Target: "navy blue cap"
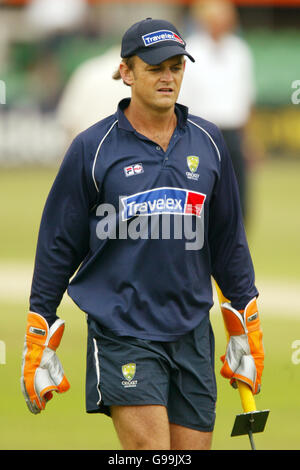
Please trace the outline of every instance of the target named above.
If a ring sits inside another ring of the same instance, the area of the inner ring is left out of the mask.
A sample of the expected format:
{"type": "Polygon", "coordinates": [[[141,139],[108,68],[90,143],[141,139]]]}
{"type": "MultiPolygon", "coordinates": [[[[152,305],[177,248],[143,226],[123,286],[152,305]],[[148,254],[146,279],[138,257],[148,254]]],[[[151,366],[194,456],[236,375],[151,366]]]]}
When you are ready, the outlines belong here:
{"type": "Polygon", "coordinates": [[[121,53],[121,57],[124,58],[136,55],[139,57],[145,62],[151,65],[157,65],[170,58],[177,55],[185,55],[189,57],[192,62],[195,62],[194,58],[185,50],[186,44],[177,29],[170,22],[163,20],[156,20],[151,18],[147,18],[131,26],[125,33],[122,39],[121,53]]]}

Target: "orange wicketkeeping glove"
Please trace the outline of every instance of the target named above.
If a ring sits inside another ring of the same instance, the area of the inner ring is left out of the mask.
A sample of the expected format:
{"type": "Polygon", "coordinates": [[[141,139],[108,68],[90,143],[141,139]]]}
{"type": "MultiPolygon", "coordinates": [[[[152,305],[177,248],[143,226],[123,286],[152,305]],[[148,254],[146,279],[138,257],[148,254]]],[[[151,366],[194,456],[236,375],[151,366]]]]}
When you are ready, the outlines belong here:
{"type": "Polygon", "coordinates": [[[21,388],[26,402],[29,409],[32,413],[36,414],[45,408],[46,403],[53,397],[53,391],[61,393],[66,391],[71,387],[64,374],[62,366],[55,352],[60,343],[64,330],[64,321],[60,319],[56,320],[50,328],[46,320],[41,315],[31,312],[28,315],[28,320],[25,338],[22,366],[21,388]]]}
{"type": "Polygon", "coordinates": [[[220,358],[224,364],[220,372],[223,377],[231,379],[231,385],[236,386],[235,379],[245,382],[251,387],[253,394],[259,393],[261,385],[261,377],[264,366],[264,352],[262,338],[262,331],[260,325],[260,321],[257,307],[256,298],[253,298],[247,305],[244,310],[237,311],[227,302],[221,304],[221,308],[224,321],[229,337],[225,355],[220,358]]]}

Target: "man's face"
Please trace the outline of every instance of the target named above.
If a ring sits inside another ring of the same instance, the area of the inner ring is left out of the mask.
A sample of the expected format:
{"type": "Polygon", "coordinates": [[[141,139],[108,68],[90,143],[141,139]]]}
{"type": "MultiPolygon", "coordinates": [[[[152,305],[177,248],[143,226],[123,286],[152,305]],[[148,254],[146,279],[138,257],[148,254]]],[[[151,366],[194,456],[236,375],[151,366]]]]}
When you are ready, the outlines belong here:
{"type": "Polygon", "coordinates": [[[136,56],[134,59],[133,69],[129,71],[129,80],[126,82],[131,85],[132,99],[148,108],[159,111],[164,111],[173,108],[179,93],[183,77],[185,62],[182,55],[168,59],[158,65],[149,65],[136,56]]]}

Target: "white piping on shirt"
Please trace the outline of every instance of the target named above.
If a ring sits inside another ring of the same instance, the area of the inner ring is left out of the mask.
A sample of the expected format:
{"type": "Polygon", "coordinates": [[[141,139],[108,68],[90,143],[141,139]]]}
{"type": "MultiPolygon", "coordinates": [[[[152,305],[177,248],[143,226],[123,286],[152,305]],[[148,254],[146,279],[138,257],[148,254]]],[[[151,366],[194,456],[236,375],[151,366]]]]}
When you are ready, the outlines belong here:
{"type": "Polygon", "coordinates": [[[104,141],[111,131],[115,125],[118,121],[119,120],[116,120],[109,129],[100,142],[97,149],[94,159],[92,170],[92,175],[93,179],[97,192],[99,192],[99,190],[98,186],[96,182],[95,175],[95,168],[99,152],[102,145],[104,141]]]}
{"type": "Polygon", "coordinates": [[[197,127],[205,133],[209,138],[213,144],[217,152],[218,157],[219,161],[221,161],[221,157],[220,152],[216,144],[210,134],[204,129],[202,127],[191,120],[189,119],[187,119],[188,121],[197,127]]]}

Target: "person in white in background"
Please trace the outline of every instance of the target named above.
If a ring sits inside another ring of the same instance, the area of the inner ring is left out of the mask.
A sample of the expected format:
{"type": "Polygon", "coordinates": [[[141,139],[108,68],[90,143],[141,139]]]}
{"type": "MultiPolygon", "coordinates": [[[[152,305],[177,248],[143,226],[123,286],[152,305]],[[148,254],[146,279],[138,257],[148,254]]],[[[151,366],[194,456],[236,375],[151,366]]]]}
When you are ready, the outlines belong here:
{"type": "Polygon", "coordinates": [[[24,13],[24,19],[27,24],[31,26],[35,33],[39,33],[43,36],[55,32],[70,31],[82,24],[87,14],[88,8],[88,3],[84,0],[31,0],[26,6],[24,13]]]}
{"type": "Polygon", "coordinates": [[[235,33],[238,25],[238,14],[232,3],[224,0],[210,0],[206,1],[196,1],[191,8],[191,16],[196,24],[196,28],[186,40],[189,48],[196,61],[192,68],[188,63],[178,101],[187,105],[190,113],[198,115],[216,124],[221,129],[229,150],[238,182],[243,213],[245,220],[247,213],[247,159],[245,149],[245,127],[248,122],[255,99],[256,92],[255,88],[254,65],[251,50],[245,41],[235,33]]]}
{"type": "Polygon", "coordinates": [[[59,123],[66,133],[67,145],[79,133],[103,118],[115,112],[116,107],[121,99],[130,96],[130,91],[120,82],[112,79],[116,64],[120,62],[120,52],[119,47],[112,47],[103,54],[88,60],[81,64],[75,71],[71,77],[64,90],[57,108],[57,118],[59,123]]]}

